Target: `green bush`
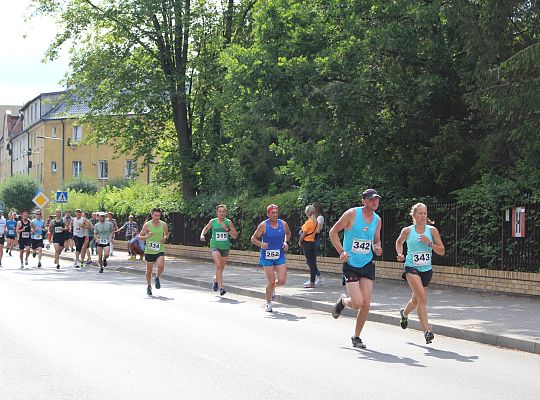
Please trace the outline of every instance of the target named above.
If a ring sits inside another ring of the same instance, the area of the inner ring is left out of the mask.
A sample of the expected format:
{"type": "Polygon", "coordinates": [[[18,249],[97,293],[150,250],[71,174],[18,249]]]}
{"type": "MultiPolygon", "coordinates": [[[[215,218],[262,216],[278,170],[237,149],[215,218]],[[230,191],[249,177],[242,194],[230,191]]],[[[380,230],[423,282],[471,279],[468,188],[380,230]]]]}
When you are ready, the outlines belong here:
{"type": "Polygon", "coordinates": [[[6,209],[12,209],[21,212],[25,210],[29,211],[37,207],[32,200],[40,186],[38,181],[34,178],[22,175],[16,175],[6,180],[0,187],[0,197],[6,209]]]}
{"type": "Polygon", "coordinates": [[[93,194],[97,193],[98,189],[96,180],[89,178],[81,176],[79,177],[75,177],[68,181],[64,185],[64,190],[69,190],[73,192],[88,193],[93,194]]]}

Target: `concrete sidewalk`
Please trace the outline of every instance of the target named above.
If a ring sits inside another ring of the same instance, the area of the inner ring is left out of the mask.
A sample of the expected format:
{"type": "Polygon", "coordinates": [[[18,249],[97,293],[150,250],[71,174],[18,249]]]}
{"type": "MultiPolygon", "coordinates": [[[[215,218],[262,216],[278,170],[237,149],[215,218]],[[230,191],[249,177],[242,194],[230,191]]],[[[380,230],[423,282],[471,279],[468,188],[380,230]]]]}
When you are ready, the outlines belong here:
{"type": "MultiPolygon", "coordinates": [[[[540,299],[536,298],[513,296],[448,287],[430,287],[428,295],[428,310],[430,322],[436,335],[441,335],[540,354],[540,299]]],[[[275,302],[329,312],[331,307],[345,290],[341,283],[341,276],[337,274],[323,274],[324,285],[313,289],[305,289],[301,286],[309,277],[305,271],[289,270],[286,286],[277,290],[275,302]]],[[[410,298],[410,290],[406,282],[377,279],[375,282],[369,320],[394,325],[399,329],[399,311],[410,298]]],[[[211,292],[212,280],[215,270],[213,263],[202,260],[166,257],[166,266],[162,279],[208,288],[211,292]]],[[[224,288],[230,293],[264,299],[266,279],[261,267],[238,265],[227,265],[224,275],[224,288]]],[[[145,275],[145,261],[130,261],[125,252],[115,250],[115,254],[109,260],[109,269],[136,274],[145,275]]],[[[420,329],[415,313],[409,317],[409,328],[420,329]]],[[[62,260],[73,260],[73,253],[62,253],[62,260]]],[[[342,315],[355,316],[352,310],[346,309],[342,315]]],[[[144,286],[144,278],[141,277],[141,285],[144,286]]]]}

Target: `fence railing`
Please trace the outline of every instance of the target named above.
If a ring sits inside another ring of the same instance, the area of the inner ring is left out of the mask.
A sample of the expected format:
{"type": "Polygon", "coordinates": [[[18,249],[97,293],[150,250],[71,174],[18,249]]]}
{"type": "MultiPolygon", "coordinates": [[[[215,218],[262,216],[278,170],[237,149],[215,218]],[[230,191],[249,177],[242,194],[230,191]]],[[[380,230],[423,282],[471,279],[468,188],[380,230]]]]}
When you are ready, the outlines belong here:
{"type": "MultiPolygon", "coordinates": [[[[515,271],[540,272],[540,203],[519,204],[525,209],[525,237],[513,237],[511,214],[505,209],[497,210],[484,216],[478,215],[472,207],[456,203],[427,204],[429,218],[435,222],[446,248],[445,256],[439,256],[434,253],[433,264],[438,265],[484,268],[515,271]]],[[[411,224],[411,220],[408,209],[399,209],[381,208],[378,212],[382,219],[381,237],[384,256],[375,258],[386,261],[396,261],[395,242],[402,228],[411,224]]],[[[193,218],[174,212],[165,216],[171,232],[170,243],[197,246],[205,246],[199,239],[200,232],[211,217],[201,217],[193,218]]],[[[233,249],[257,249],[250,243],[250,238],[259,223],[267,217],[263,213],[253,220],[248,220],[240,213],[230,216],[240,234],[239,238],[233,242],[233,249]]],[[[321,232],[321,254],[325,256],[338,256],[331,243],[328,234],[331,227],[338,219],[342,212],[329,211],[325,213],[325,224],[321,232]]],[[[292,231],[292,236],[290,252],[294,254],[301,254],[301,249],[298,245],[298,232],[305,218],[301,209],[288,215],[280,215],[282,219],[286,220],[292,231]]]]}

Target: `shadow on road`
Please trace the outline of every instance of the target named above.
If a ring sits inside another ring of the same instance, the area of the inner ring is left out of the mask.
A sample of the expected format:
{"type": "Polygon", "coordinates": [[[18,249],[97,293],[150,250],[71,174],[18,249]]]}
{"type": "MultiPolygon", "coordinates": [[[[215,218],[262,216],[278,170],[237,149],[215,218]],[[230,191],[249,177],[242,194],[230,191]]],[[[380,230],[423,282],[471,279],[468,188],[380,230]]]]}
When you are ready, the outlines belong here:
{"type": "Polygon", "coordinates": [[[245,301],[239,301],[234,299],[222,297],[220,296],[211,301],[214,303],[234,304],[236,305],[237,304],[245,303],[245,301]]]}
{"type": "Polygon", "coordinates": [[[413,367],[420,367],[425,368],[426,366],[420,363],[416,360],[406,357],[396,356],[392,354],[384,353],[370,349],[360,349],[345,347],[341,347],[342,349],[352,351],[358,353],[360,359],[395,364],[404,364],[413,367]]]}
{"type": "Polygon", "coordinates": [[[173,298],[162,296],[157,295],[159,296],[152,295],[147,297],[150,300],[154,300],[167,301],[171,301],[175,299],[173,298]]]}
{"type": "Polygon", "coordinates": [[[459,362],[465,362],[469,363],[479,359],[479,356],[464,356],[454,352],[441,350],[427,346],[419,345],[414,343],[408,342],[407,344],[421,348],[426,350],[425,356],[436,357],[434,358],[455,360],[459,362]]]}
{"type": "Polygon", "coordinates": [[[306,319],[307,318],[303,316],[299,316],[292,314],[288,313],[284,313],[279,311],[274,310],[273,312],[269,313],[267,313],[266,318],[286,320],[292,322],[297,322],[301,320],[306,319]]]}

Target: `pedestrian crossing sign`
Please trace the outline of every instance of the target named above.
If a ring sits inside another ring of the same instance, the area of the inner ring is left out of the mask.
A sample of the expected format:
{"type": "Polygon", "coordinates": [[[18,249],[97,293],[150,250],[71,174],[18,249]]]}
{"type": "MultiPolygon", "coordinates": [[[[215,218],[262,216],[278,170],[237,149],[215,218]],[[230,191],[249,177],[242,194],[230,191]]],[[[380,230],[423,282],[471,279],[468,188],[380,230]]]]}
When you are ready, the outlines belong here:
{"type": "Polygon", "coordinates": [[[68,192],[66,191],[57,191],[56,194],[56,203],[67,203],[68,201],[68,192]]]}
{"type": "Polygon", "coordinates": [[[46,195],[42,192],[38,192],[34,198],[31,200],[41,209],[43,209],[45,206],[49,201],[49,200],[46,195]]]}

